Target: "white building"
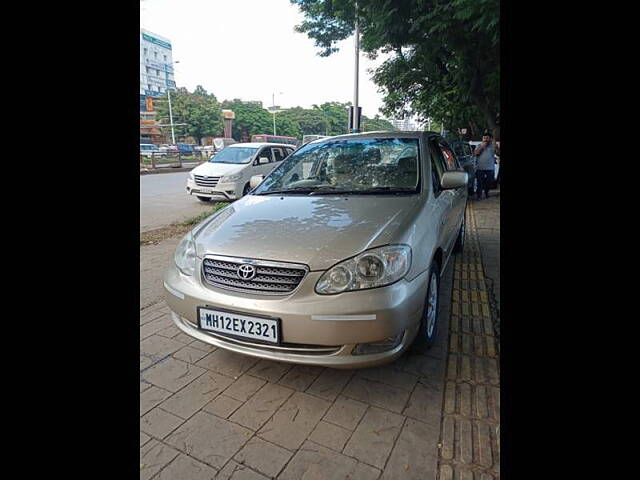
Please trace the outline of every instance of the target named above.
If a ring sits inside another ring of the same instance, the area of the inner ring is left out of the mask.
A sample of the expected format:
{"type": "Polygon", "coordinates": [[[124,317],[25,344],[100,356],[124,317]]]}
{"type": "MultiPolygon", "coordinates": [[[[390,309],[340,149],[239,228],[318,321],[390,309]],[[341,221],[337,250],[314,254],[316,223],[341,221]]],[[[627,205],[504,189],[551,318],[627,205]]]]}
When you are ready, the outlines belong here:
{"type": "Polygon", "coordinates": [[[175,88],[174,73],[172,55],[172,48],[170,40],[162,36],[146,30],[140,29],[140,87],[141,103],[143,96],[160,96],[165,94],[168,87],[175,88]]]}

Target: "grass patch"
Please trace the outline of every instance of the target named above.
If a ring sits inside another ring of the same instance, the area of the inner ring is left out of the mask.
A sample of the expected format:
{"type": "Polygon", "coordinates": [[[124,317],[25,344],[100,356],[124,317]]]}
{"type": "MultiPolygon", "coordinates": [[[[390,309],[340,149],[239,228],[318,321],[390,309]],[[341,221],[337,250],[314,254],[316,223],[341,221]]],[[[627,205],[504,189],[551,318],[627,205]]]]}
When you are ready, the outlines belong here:
{"type": "Polygon", "coordinates": [[[168,226],[163,227],[145,232],[140,234],[140,246],[157,244],[167,239],[180,234],[185,234],[189,231],[196,225],[217,211],[229,204],[229,202],[216,202],[211,209],[183,222],[174,223],[168,226]]]}

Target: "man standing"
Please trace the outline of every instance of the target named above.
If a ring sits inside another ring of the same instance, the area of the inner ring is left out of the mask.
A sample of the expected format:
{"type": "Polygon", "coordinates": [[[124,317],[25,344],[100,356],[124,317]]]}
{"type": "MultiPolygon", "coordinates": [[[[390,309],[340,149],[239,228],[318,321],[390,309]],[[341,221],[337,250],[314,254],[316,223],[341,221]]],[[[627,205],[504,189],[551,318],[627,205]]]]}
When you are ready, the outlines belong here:
{"type": "Polygon", "coordinates": [[[482,143],[478,145],[473,154],[478,157],[476,170],[476,174],[478,181],[478,199],[482,199],[482,192],[485,192],[485,198],[489,198],[489,191],[491,188],[494,181],[495,159],[495,154],[499,153],[499,149],[493,140],[492,135],[486,131],[482,138],[482,143]]]}

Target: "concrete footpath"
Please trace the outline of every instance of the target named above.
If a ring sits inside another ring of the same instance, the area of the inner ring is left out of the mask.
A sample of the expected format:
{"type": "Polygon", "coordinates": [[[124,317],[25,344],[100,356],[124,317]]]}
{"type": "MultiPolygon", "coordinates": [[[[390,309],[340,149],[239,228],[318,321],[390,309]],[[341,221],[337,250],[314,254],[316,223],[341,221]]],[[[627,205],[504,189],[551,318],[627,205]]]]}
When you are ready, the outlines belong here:
{"type": "Polygon", "coordinates": [[[356,370],[337,370],[279,363],[237,355],[203,343],[184,334],[173,325],[166,304],[158,297],[162,264],[171,261],[171,242],[141,252],[141,268],[148,288],[140,312],[140,479],[203,479],[410,480],[499,480],[499,352],[493,324],[499,314],[499,195],[492,199],[470,202],[467,211],[467,240],[462,254],[452,258],[441,279],[440,328],[436,345],[426,353],[410,349],[402,358],[387,366],[356,370]]]}

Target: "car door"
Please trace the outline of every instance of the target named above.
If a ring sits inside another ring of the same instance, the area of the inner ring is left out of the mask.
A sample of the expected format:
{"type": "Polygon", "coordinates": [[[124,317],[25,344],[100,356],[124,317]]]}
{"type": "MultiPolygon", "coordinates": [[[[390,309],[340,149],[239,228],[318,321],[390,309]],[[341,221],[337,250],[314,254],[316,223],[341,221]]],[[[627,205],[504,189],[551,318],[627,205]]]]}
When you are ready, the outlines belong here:
{"type": "MultiPolygon", "coordinates": [[[[452,244],[455,242],[464,214],[467,198],[467,188],[462,187],[454,190],[449,190],[452,196],[450,225],[451,229],[450,233],[452,236],[452,244]]],[[[438,144],[445,160],[447,171],[464,171],[460,165],[452,149],[444,139],[440,138],[438,140],[438,144]]]]}
{"type": "MultiPolygon", "coordinates": [[[[441,245],[445,253],[444,258],[448,258],[450,252],[453,246],[457,221],[454,212],[455,212],[457,192],[450,189],[444,190],[440,188],[440,183],[438,183],[439,195],[438,193],[437,200],[440,205],[439,212],[442,231],[441,245]]],[[[455,170],[455,166],[451,158],[446,159],[440,144],[441,140],[439,137],[432,136],[429,141],[429,147],[433,163],[437,174],[438,182],[441,182],[443,174],[448,171],[455,170]]],[[[434,192],[436,187],[434,185],[434,192]]]]}
{"type": "Polygon", "coordinates": [[[274,165],[273,161],[272,148],[269,146],[262,148],[259,152],[254,158],[253,167],[251,175],[266,175],[273,169],[274,165]],[[259,164],[259,160],[261,157],[265,157],[269,159],[269,163],[265,164],[259,164]]]}

